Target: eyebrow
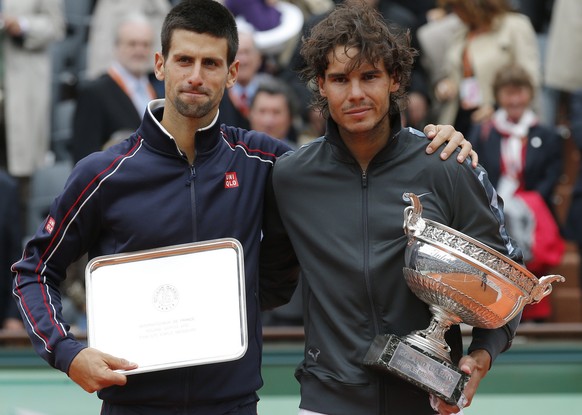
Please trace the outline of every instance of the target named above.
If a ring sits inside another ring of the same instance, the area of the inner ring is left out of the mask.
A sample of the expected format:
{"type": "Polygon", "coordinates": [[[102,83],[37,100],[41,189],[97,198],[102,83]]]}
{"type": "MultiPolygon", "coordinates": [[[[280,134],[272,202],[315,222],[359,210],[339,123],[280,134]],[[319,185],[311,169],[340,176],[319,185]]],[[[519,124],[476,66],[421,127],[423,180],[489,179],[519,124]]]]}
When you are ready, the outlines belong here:
{"type": "MultiPolygon", "coordinates": [[[[346,76],[351,72],[332,72],[334,73],[329,73],[325,76],[328,78],[334,78],[346,76]]],[[[376,68],[372,68],[374,69],[366,70],[361,72],[361,76],[362,75],[382,74],[382,70],[376,68]]]]}

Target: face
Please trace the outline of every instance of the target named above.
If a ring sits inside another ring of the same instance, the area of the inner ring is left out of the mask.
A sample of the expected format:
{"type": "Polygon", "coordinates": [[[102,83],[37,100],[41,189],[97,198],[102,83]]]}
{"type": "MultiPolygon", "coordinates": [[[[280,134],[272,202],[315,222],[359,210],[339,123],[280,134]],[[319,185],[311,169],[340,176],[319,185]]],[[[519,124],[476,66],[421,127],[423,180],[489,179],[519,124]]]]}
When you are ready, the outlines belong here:
{"type": "Polygon", "coordinates": [[[525,86],[516,86],[508,85],[500,88],[497,93],[497,99],[499,106],[507,111],[509,119],[516,122],[521,118],[526,109],[530,106],[533,97],[530,89],[525,86]]]}
{"type": "Polygon", "coordinates": [[[228,67],[227,60],[227,39],[218,39],[206,34],[201,34],[185,30],[175,30],[172,37],[167,59],[157,52],[155,58],[155,72],[157,79],[165,81],[166,111],[174,111],[184,117],[201,120],[206,124],[210,123],[216,114],[220,102],[226,88],[232,87],[236,80],[238,65],[236,61],[228,67]]]}
{"type": "Polygon", "coordinates": [[[255,95],[252,107],[250,111],[249,118],[251,129],[258,131],[264,132],[275,138],[282,139],[286,138],[292,123],[291,114],[288,107],[286,96],[279,94],[272,94],[264,92],[260,92],[255,95]]]}
{"type": "Polygon", "coordinates": [[[240,62],[237,82],[245,87],[250,82],[259,70],[262,62],[262,57],[254,42],[252,34],[244,32],[239,32],[239,48],[236,55],[236,59],[240,62]]]}
{"type": "Polygon", "coordinates": [[[132,74],[137,77],[145,75],[151,68],[152,52],[153,32],[150,26],[144,22],[128,22],[119,27],[116,49],[116,57],[119,63],[132,74]]]}
{"type": "Polygon", "coordinates": [[[319,89],[322,96],[328,100],[330,115],[340,128],[340,132],[353,135],[368,134],[378,130],[390,129],[388,115],[390,94],[398,90],[399,84],[388,75],[383,62],[379,62],[376,66],[366,62],[349,73],[347,69],[349,63],[358,51],[354,49],[348,49],[347,54],[343,46],[339,46],[327,56],[329,63],[324,76],[318,80],[319,89]]]}

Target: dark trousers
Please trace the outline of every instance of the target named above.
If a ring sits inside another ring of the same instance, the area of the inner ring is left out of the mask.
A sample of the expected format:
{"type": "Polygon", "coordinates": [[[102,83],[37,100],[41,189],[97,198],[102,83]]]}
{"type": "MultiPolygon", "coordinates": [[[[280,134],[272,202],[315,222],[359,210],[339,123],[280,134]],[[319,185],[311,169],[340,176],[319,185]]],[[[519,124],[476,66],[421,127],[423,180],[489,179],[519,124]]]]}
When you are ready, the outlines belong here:
{"type": "Polygon", "coordinates": [[[165,407],[159,407],[132,405],[116,405],[103,402],[101,411],[101,415],[257,415],[257,403],[255,402],[239,406],[225,412],[212,412],[212,410],[206,407],[202,410],[195,408],[165,407]]]}

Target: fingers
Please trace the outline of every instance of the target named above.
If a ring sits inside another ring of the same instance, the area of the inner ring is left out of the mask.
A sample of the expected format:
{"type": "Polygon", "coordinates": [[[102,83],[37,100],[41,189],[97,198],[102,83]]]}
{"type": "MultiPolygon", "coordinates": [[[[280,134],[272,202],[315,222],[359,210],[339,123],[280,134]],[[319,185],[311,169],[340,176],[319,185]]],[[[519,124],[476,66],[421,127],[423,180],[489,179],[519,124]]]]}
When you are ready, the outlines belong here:
{"type": "Polygon", "coordinates": [[[129,362],[127,359],[120,358],[105,354],[104,359],[107,367],[103,367],[104,371],[104,376],[101,383],[101,388],[113,385],[117,385],[121,386],[125,385],[127,381],[127,377],[121,373],[116,372],[116,370],[132,370],[137,368],[139,366],[135,363],[129,362]]]}
{"type": "Polygon", "coordinates": [[[460,144],[460,151],[458,155],[457,156],[457,161],[462,162],[473,152],[471,143],[463,137],[463,139],[460,144]]]}
{"type": "Polygon", "coordinates": [[[136,363],[130,362],[126,359],[120,358],[105,354],[106,362],[111,370],[130,370],[135,369],[139,366],[136,363]]]}
{"type": "Polygon", "coordinates": [[[467,157],[471,157],[471,164],[475,169],[478,164],[478,154],[473,150],[472,145],[464,136],[463,134],[455,130],[453,126],[449,125],[440,125],[428,124],[424,129],[425,135],[431,140],[426,149],[427,154],[431,154],[437,150],[442,144],[446,143],[446,145],[440,154],[441,159],[446,160],[450,155],[454,153],[457,147],[460,147],[460,151],[457,156],[457,160],[460,164],[465,161],[467,157]]]}
{"type": "Polygon", "coordinates": [[[454,153],[456,149],[460,146],[461,150],[457,157],[457,161],[461,163],[466,159],[472,148],[471,143],[464,138],[463,134],[457,131],[453,130],[454,131],[453,135],[449,139],[449,141],[441,153],[440,156],[443,160],[447,159],[450,155],[454,153]]]}
{"type": "Polygon", "coordinates": [[[439,415],[449,415],[461,413],[462,408],[455,405],[450,405],[441,399],[433,395],[430,395],[430,404],[433,409],[438,412],[439,415]]]}
{"type": "Polygon", "coordinates": [[[454,144],[453,149],[460,145],[464,138],[463,134],[459,132],[451,125],[437,125],[429,124],[425,127],[424,131],[428,138],[433,139],[431,144],[435,144],[435,148],[437,148],[441,145],[447,142],[454,144]]]}
{"type": "Polygon", "coordinates": [[[126,376],[121,373],[115,372],[115,370],[129,370],[137,368],[137,364],[128,362],[127,360],[109,355],[92,348],[85,348],[72,360],[68,374],[71,379],[82,387],[87,392],[92,393],[113,385],[125,385],[127,381],[126,376]]]}
{"type": "Polygon", "coordinates": [[[479,163],[479,155],[475,150],[471,150],[470,154],[469,152],[469,157],[471,157],[471,166],[473,166],[473,168],[476,168],[479,163]]]}
{"type": "Polygon", "coordinates": [[[441,145],[446,143],[445,147],[440,154],[441,159],[445,160],[452,154],[453,154],[457,147],[461,146],[461,152],[456,159],[460,162],[463,162],[472,150],[472,145],[464,138],[463,134],[455,130],[453,126],[449,125],[438,125],[428,124],[424,129],[424,133],[431,141],[427,147],[426,152],[431,154],[438,149],[441,145]]]}
{"type": "Polygon", "coordinates": [[[433,124],[427,124],[424,129],[424,132],[428,139],[433,139],[436,133],[436,126],[433,124]]]}

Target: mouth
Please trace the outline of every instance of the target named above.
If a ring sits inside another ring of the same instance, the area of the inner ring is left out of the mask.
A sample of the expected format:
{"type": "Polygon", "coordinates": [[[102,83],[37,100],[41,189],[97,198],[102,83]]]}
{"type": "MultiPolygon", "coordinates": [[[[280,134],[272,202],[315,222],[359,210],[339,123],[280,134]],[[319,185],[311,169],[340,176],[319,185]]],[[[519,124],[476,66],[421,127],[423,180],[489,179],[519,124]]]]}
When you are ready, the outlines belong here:
{"type": "Polygon", "coordinates": [[[353,116],[362,116],[366,114],[371,109],[368,107],[359,107],[355,108],[351,108],[344,111],[345,116],[346,115],[353,116]]]}
{"type": "Polygon", "coordinates": [[[205,91],[194,89],[184,89],[186,90],[182,90],[181,93],[187,96],[194,97],[194,98],[199,97],[204,97],[207,95],[205,91]]]}

